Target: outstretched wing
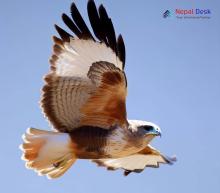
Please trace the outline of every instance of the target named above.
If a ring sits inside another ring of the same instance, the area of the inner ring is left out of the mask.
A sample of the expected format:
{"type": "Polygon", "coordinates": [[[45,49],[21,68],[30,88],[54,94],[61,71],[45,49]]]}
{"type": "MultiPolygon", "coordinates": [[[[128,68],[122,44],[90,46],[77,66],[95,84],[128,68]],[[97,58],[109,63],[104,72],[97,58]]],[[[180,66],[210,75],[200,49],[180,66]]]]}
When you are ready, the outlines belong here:
{"type": "Polygon", "coordinates": [[[146,148],[136,154],[130,156],[114,159],[105,159],[91,160],[96,163],[100,166],[107,167],[108,170],[125,169],[124,174],[126,177],[129,173],[134,172],[138,173],[142,172],[145,168],[146,167],[151,167],[158,168],[160,164],[160,163],[172,165],[175,160],[176,162],[176,158],[174,157],[171,158],[162,154],[157,150],[151,146],[149,144],[146,148]]]}
{"type": "Polygon", "coordinates": [[[125,56],[125,46],[121,35],[119,35],[117,41],[115,34],[113,25],[105,9],[102,5],[97,9],[93,0],[88,1],[88,16],[95,35],[98,40],[95,39],[86,25],[74,2],[71,7],[71,15],[72,19],[65,14],[62,15],[63,21],[75,35],[74,37],[55,24],[55,26],[61,38],[53,37],[54,43],[53,54],[50,60],[51,66],[51,70],[45,77],[46,84],[43,88],[43,92],[41,102],[41,106],[45,115],[56,130],[63,132],[69,132],[73,129],[82,126],[94,126],[108,129],[111,126],[117,124],[123,127],[127,127],[126,110],[125,103],[127,90],[126,79],[124,72],[125,56]]]}

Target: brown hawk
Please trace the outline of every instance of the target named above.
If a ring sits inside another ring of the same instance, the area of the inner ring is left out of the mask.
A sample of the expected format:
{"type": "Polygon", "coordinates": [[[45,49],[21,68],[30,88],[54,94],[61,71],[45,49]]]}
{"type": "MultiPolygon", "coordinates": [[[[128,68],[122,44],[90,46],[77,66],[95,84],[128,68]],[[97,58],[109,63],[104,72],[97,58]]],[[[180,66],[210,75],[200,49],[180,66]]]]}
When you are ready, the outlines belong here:
{"type": "Polygon", "coordinates": [[[62,19],[75,36],[68,33],[57,25],[55,26],[61,38],[53,37],[54,43],[52,56],[50,60],[50,71],[45,77],[45,84],[42,90],[41,106],[45,116],[53,126],[54,131],[45,131],[33,128],[29,128],[23,137],[24,142],[21,146],[23,153],[23,158],[26,162],[27,168],[34,169],[39,175],[45,175],[49,178],[56,178],[64,174],[77,159],[88,159],[110,170],[123,169],[126,176],[131,172],[141,172],[146,167],[159,167],[159,163],[165,163],[172,164],[176,159],[164,155],[148,144],[156,136],[162,135],[160,129],[157,125],[149,122],[132,120],[127,120],[126,111],[127,79],[124,71],[125,61],[125,48],[123,39],[121,35],[116,38],[114,27],[103,5],[97,9],[93,0],[89,0],[87,8],[89,18],[94,35],[90,31],[74,3],[71,6],[71,18],[65,14],[62,15],[62,19]]]}

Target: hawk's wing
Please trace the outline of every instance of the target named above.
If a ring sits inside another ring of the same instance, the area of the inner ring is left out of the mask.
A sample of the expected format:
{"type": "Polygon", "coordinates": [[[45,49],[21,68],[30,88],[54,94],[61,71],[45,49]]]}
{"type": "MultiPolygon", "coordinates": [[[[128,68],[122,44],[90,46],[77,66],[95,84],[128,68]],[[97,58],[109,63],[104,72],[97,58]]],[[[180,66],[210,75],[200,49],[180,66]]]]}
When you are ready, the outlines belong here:
{"type": "Polygon", "coordinates": [[[125,47],[121,34],[116,41],[114,29],[111,20],[108,16],[105,9],[102,5],[97,10],[93,0],[88,1],[88,11],[89,19],[95,35],[98,40],[96,41],[89,30],[76,7],[74,2],[71,7],[71,20],[67,15],[63,14],[63,21],[76,36],[74,37],[58,26],[56,28],[61,38],[54,37],[54,52],[50,60],[51,66],[51,70],[49,74],[45,76],[46,83],[43,89],[41,104],[44,114],[56,129],[62,132],[68,132],[75,128],[82,126],[98,126],[106,129],[113,125],[117,124],[123,127],[127,127],[126,110],[125,103],[127,90],[126,79],[123,69],[125,61],[125,47]]]}
{"type": "Polygon", "coordinates": [[[176,161],[176,158],[174,157],[171,158],[162,154],[157,150],[151,146],[149,144],[146,148],[136,154],[125,157],[113,159],[103,159],[91,160],[101,166],[107,167],[108,170],[124,169],[125,170],[124,175],[128,175],[131,172],[138,172],[136,173],[142,172],[145,168],[146,167],[151,167],[158,168],[160,163],[167,164],[173,164],[174,161],[176,161]]]}

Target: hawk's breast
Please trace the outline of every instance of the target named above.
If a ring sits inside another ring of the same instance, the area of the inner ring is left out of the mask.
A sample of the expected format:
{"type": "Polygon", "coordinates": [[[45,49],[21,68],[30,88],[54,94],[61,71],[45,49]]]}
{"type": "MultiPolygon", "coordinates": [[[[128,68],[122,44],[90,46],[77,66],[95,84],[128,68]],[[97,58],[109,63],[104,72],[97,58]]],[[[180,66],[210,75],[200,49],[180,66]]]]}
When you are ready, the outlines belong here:
{"type": "Polygon", "coordinates": [[[138,137],[134,135],[128,130],[123,129],[119,127],[113,127],[109,129],[105,129],[98,127],[85,126],[77,129],[73,130],[70,134],[73,144],[74,152],[76,152],[77,157],[83,159],[91,159],[112,158],[121,157],[133,154],[141,150],[143,145],[142,140],[138,137]]]}
{"type": "Polygon", "coordinates": [[[74,129],[70,134],[73,144],[74,151],[76,154],[78,158],[85,159],[96,159],[105,157],[106,155],[104,148],[107,144],[108,137],[112,134],[112,129],[103,129],[99,127],[84,126],[77,129],[74,129]]]}

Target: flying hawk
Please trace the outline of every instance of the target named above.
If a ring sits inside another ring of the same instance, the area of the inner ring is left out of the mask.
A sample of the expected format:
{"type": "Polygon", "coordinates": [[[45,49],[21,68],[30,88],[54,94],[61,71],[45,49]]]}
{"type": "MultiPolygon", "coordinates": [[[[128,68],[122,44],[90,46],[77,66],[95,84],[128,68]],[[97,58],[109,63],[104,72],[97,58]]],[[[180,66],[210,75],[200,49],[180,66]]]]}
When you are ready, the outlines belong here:
{"type": "Polygon", "coordinates": [[[64,13],[62,16],[63,21],[74,34],[70,34],[55,24],[55,27],[61,38],[53,37],[54,44],[52,56],[50,60],[50,71],[44,78],[45,84],[42,90],[41,106],[44,114],[55,130],[53,131],[46,131],[33,128],[29,128],[23,136],[24,141],[21,147],[23,154],[22,158],[26,161],[26,167],[34,170],[40,175],[45,175],[49,178],[55,178],[59,177],[65,173],[77,159],[87,159],[110,170],[123,169],[126,176],[131,172],[141,172],[147,167],[159,167],[159,163],[164,163],[171,164],[175,161],[175,157],[171,158],[162,154],[148,143],[155,137],[161,135],[161,130],[157,125],[150,122],[134,120],[127,120],[126,111],[127,79],[124,71],[125,63],[125,48],[123,39],[121,35],[116,38],[114,27],[103,5],[97,9],[93,0],[89,0],[87,7],[89,19],[93,30],[93,35],[84,21],[75,4],[71,4],[71,18],[64,13]]]}

